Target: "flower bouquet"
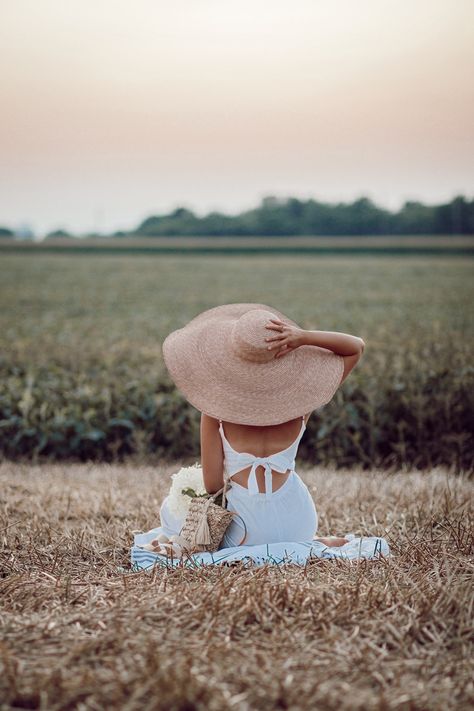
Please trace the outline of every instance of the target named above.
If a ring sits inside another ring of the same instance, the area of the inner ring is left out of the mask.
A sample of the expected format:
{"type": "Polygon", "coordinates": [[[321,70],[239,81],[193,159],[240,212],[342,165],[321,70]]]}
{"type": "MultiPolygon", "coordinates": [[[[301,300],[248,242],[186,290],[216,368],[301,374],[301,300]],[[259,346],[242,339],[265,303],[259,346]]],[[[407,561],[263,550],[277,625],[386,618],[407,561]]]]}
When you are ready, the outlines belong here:
{"type": "MultiPolygon", "coordinates": [[[[192,498],[199,497],[209,498],[212,495],[207,492],[204,483],[203,474],[201,465],[196,462],[193,466],[183,467],[171,477],[172,481],[168,497],[168,503],[170,511],[177,517],[185,517],[189,510],[192,498]]],[[[214,503],[222,506],[222,494],[220,494],[214,499],[214,503]]]]}
{"type": "Polygon", "coordinates": [[[204,483],[201,465],[196,465],[182,468],[172,476],[172,482],[168,496],[168,505],[171,513],[185,521],[179,534],[175,534],[169,537],[163,533],[149,543],[140,547],[162,555],[170,555],[174,557],[181,557],[185,553],[210,550],[217,550],[223,535],[235,514],[227,510],[223,504],[224,491],[227,485],[214,494],[207,493],[204,483]]]}

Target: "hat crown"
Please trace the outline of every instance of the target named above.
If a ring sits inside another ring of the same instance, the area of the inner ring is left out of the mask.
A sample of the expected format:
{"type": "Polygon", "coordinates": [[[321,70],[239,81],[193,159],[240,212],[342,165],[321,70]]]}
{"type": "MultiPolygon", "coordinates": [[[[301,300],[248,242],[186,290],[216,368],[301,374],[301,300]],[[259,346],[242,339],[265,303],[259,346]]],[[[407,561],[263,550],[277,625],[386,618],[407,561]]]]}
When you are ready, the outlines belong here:
{"type": "Polygon", "coordinates": [[[232,328],[231,337],[231,345],[235,355],[243,360],[258,362],[268,362],[275,357],[276,350],[268,350],[268,343],[264,339],[273,332],[265,327],[269,320],[278,318],[275,314],[270,311],[259,309],[252,309],[239,317],[232,328]]]}

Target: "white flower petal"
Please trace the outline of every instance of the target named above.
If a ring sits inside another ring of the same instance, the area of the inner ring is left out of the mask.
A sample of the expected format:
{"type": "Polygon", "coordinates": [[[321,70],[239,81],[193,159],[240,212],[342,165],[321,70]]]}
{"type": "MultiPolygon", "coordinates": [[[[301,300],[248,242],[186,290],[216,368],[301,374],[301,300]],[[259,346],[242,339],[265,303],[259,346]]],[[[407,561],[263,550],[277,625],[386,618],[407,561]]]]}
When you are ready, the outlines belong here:
{"type": "Polygon", "coordinates": [[[176,516],[181,517],[185,517],[188,511],[191,501],[191,497],[182,493],[183,489],[191,488],[198,495],[207,493],[204,484],[202,468],[197,462],[194,466],[183,467],[171,477],[172,481],[168,497],[168,503],[170,511],[176,516]]]}

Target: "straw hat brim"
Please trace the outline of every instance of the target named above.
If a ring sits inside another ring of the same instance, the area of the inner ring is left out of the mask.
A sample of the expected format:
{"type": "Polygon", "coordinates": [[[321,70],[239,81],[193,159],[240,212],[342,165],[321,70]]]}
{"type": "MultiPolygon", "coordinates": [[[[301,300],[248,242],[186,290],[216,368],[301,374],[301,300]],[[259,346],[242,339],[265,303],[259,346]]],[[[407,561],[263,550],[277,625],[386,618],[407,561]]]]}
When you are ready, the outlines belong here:
{"type": "MultiPolygon", "coordinates": [[[[286,323],[299,327],[297,323],[274,308],[263,304],[247,303],[236,303],[217,306],[201,313],[183,327],[170,333],[162,344],[163,357],[170,376],[185,398],[200,411],[210,416],[234,423],[265,426],[283,423],[322,407],[332,399],[340,384],[344,367],[344,358],[327,349],[308,345],[301,346],[286,354],[263,363],[241,360],[232,349],[230,337],[235,321],[252,308],[265,309],[286,323]]],[[[268,329],[269,337],[278,332],[268,329]]]]}

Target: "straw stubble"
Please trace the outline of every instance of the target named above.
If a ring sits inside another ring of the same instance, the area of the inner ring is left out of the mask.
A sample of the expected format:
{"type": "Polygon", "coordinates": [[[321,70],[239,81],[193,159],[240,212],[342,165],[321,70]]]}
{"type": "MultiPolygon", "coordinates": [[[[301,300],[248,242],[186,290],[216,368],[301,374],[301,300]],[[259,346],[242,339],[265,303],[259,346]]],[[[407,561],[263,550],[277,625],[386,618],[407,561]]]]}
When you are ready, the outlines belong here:
{"type": "Polygon", "coordinates": [[[394,558],[356,561],[313,559],[304,568],[295,565],[176,568],[159,568],[152,572],[130,572],[129,553],[133,529],[146,530],[159,524],[158,509],[170,483],[167,468],[83,465],[38,467],[5,463],[0,466],[1,512],[1,708],[94,709],[265,709],[467,709],[474,700],[472,650],[472,590],[473,548],[472,481],[441,470],[388,474],[381,472],[311,470],[301,474],[314,496],[319,514],[319,536],[353,531],[358,535],[383,535],[388,541],[394,558]]]}

